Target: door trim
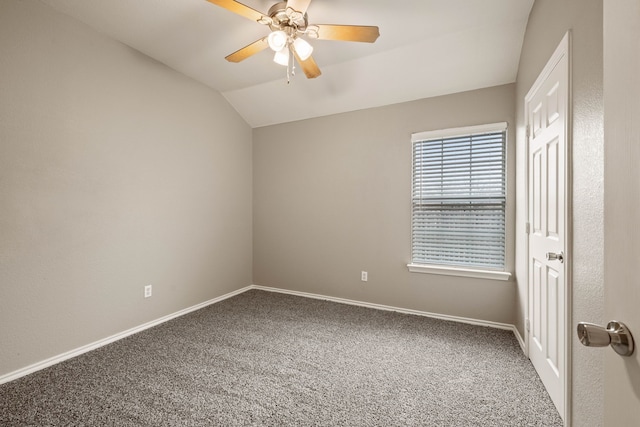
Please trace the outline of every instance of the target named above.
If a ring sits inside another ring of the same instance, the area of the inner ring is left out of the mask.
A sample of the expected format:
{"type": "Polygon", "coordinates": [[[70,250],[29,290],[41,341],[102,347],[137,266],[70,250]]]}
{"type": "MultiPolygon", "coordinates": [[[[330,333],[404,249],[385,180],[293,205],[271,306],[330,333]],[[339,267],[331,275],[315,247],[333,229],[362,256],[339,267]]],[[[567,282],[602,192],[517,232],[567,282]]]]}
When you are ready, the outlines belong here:
{"type": "MultiPolygon", "coordinates": [[[[566,56],[568,65],[567,96],[567,107],[565,111],[565,146],[564,183],[565,199],[564,212],[565,228],[564,232],[565,246],[565,316],[564,369],[564,412],[563,417],[565,426],[571,426],[572,364],[572,339],[573,335],[572,318],[572,258],[573,254],[572,173],[572,110],[572,66],[571,43],[571,33],[569,29],[565,34],[551,57],[524,98],[525,130],[525,172],[526,198],[525,203],[527,215],[527,222],[531,224],[530,211],[530,174],[528,157],[529,149],[529,118],[528,103],[539,88],[562,58],[566,56]]],[[[529,293],[531,284],[529,280],[529,248],[530,240],[529,227],[527,227],[525,256],[527,291],[525,298],[524,340],[525,344],[525,354],[529,358],[529,346],[530,332],[527,326],[530,318],[529,307],[529,293]]]]}

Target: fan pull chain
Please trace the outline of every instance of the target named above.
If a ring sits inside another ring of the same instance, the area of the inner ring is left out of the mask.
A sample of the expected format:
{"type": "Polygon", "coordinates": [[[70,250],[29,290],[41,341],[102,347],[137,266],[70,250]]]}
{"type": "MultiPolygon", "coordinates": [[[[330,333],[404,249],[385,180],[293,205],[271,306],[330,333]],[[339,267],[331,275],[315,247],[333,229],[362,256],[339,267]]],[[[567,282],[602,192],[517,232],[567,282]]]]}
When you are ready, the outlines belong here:
{"type": "Polygon", "coordinates": [[[287,65],[287,84],[290,84],[290,76],[291,78],[290,70],[291,66],[290,65],[290,61],[287,65]]]}
{"type": "Polygon", "coordinates": [[[290,45],[286,47],[291,50],[289,57],[287,67],[287,84],[290,84],[290,80],[292,76],[295,76],[295,62],[294,55],[292,51],[290,45]]]}
{"type": "Polygon", "coordinates": [[[291,71],[292,76],[295,76],[295,72],[296,68],[295,67],[295,56],[292,51],[292,55],[290,55],[291,62],[292,66],[292,73],[291,71]]]}

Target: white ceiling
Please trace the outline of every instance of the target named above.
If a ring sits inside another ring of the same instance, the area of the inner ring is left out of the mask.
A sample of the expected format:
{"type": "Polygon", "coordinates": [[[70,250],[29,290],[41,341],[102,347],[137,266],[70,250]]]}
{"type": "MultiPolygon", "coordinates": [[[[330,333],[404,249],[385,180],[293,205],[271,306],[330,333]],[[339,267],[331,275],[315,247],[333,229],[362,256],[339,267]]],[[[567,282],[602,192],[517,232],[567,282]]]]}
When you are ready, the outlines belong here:
{"type": "MultiPolygon", "coordinates": [[[[313,56],[324,74],[309,81],[300,70],[287,86],[286,69],[272,62],[270,51],[264,51],[239,63],[229,63],[223,57],[268,34],[268,28],[203,0],[40,0],[52,7],[220,92],[252,127],[257,127],[396,103],[514,82],[516,75],[525,28],[533,0],[313,0],[308,10],[309,23],[327,24],[378,25],[382,36],[373,44],[318,40],[310,40],[315,49],[313,56]]],[[[243,0],[244,4],[265,13],[278,0],[243,0]]]]}

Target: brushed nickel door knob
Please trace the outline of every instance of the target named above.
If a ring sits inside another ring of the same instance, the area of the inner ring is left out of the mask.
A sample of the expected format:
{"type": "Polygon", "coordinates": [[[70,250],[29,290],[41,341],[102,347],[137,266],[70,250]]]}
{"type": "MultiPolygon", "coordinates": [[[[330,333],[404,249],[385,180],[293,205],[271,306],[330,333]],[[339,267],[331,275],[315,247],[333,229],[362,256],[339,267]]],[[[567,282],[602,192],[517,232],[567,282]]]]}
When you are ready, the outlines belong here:
{"type": "Polygon", "coordinates": [[[554,261],[556,260],[563,264],[564,260],[564,254],[563,252],[557,253],[549,252],[547,253],[546,254],[546,259],[549,261],[554,261]]]}
{"type": "Polygon", "coordinates": [[[590,347],[604,347],[610,345],[617,354],[627,357],[632,355],[634,351],[634,342],[633,337],[624,323],[616,321],[610,321],[605,328],[599,325],[585,322],[579,322],[577,328],[578,338],[583,345],[590,347]]]}

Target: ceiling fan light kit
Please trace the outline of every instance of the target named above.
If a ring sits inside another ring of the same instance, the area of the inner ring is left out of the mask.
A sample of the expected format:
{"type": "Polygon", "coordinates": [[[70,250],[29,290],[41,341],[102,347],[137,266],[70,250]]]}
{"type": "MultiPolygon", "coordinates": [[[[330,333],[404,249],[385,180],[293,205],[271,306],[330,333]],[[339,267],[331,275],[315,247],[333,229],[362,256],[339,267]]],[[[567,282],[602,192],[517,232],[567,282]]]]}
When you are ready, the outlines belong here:
{"type": "Polygon", "coordinates": [[[307,60],[311,55],[313,51],[313,48],[308,42],[301,38],[296,38],[293,43],[293,47],[295,50],[299,58],[303,61],[307,60]]]}
{"type": "Polygon", "coordinates": [[[244,17],[269,27],[271,32],[268,36],[258,40],[227,56],[226,59],[231,62],[239,62],[269,47],[275,52],[274,62],[287,66],[287,76],[294,74],[292,56],[298,61],[307,78],[315,78],[322,74],[311,55],[314,48],[301,36],[305,36],[316,39],[363,42],[373,43],[380,36],[378,27],[372,26],[337,25],[325,24],[309,25],[307,11],[311,0],[291,0],[278,2],[271,7],[266,15],[241,3],[234,0],[206,0],[212,3],[244,17]]]}
{"type": "Polygon", "coordinates": [[[280,51],[287,46],[288,42],[288,36],[284,31],[278,30],[279,31],[274,31],[270,33],[267,40],[269,45],[272,50],[276,52],[280,51]]]}
{"type": "Polygon", "coordinates": [[[293,49],[299,58],[303,61],[309,58],[313,50],[313,47],[303,39],[296,36],[296,34],[290,35],[286,32],[282,30],[277,30],[270,33],[267,39],[270,48],[275,52],[274,61],[275,62],[281,65],[288,65],[289,54],[289,50],[293,49]]]}
{"type": "Polygon", "coordinates": [[[280,65],[287,66],[289,65],[289,60],[290,56],[288,48],[284,48],[280,50],[275,52],[274,57],[274,62],[280,65]]]}

